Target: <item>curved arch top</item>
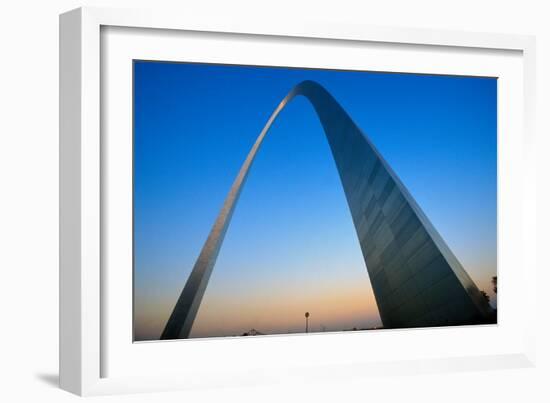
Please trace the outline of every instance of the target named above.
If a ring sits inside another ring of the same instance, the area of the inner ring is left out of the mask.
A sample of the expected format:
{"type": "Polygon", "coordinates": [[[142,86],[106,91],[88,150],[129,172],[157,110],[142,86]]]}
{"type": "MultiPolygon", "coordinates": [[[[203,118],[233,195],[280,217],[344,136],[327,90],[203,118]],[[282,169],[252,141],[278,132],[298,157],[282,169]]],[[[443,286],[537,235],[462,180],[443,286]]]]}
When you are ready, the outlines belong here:
{"type": "Polygon", "coordinates": [[[316,82],[303,81],[290,90],[271,115],[248,154],[235,180],[161,335],[161,339],[188,338],[241,191],[265,137],[280,112],[297,96],[304,96],[313,106],[326,134],[352,216],[384,327],[410,327],[484,323],[490,315],[490,307],[474,283],[397,176],[365,135],[328,91],[316,82]]]}

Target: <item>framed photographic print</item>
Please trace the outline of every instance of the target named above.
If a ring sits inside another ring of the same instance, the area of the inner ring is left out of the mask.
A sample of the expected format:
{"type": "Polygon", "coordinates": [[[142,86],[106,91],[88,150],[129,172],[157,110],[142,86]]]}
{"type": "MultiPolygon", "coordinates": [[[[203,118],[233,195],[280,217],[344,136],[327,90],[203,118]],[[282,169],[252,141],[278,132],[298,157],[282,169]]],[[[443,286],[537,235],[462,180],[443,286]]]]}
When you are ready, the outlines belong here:
{"type": "Polygon", "coordinates": [[[85,8],[61,15],[60,132],[60,381],[63,388],[79,394],[99,394],[247,384],[300,377],[323,378],[359,374],[532,366],[534,355],[532,319],[534,296],[519,292],[536,270],[532,252],[535,220],[532,153],[533,38],[527,36],[359,27],[314,22],[282,25],[263,21],[219,21],[144,12],[85,8]]]}

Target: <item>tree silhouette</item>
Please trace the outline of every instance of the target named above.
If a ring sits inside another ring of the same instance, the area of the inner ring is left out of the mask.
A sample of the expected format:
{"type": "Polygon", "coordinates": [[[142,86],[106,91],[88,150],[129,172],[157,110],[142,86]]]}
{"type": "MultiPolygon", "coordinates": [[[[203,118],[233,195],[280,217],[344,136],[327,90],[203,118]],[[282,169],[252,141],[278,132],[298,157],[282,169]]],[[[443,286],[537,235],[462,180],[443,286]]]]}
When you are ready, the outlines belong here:
{"type": "Polygon", "coordinates": [[[482,295],[485,299],[488,304],[490,300],[490,299],[488,295],[485,291],[482,290],[480,291],[482,295]]]}
{"type": "Polygon", "coordinates": [[[496,295],[497,291],[497,276],[493,276],[491,282],[493,286],[493,290],[496,295]]]}

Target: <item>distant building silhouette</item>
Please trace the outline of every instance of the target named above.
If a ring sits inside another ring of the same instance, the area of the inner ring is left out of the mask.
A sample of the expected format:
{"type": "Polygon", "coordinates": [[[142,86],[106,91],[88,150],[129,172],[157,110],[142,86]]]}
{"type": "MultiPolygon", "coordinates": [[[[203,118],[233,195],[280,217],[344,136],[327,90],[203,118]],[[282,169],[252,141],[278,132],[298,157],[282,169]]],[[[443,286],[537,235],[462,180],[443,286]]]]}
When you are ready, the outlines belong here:
{"type": "Polygon", "coordinates": [[[264,333],[260,332],[253,328],[247,332],[243,333],[242,336],[251,336],[264,335],[264,333]]]}

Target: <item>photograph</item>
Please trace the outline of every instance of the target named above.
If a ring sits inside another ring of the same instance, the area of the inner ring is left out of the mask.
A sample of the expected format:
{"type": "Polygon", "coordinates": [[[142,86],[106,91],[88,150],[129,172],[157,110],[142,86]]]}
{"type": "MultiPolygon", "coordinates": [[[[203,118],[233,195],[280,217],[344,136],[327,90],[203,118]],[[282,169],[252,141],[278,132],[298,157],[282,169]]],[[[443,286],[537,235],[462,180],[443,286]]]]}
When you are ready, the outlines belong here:
{"type": "Polygon", "coordinates": [[[454,326],[495,325],[497,321],[497,77],[422,74],[301,67],[236,65],[133,59],[133,342],[145,342],[181,339],[346,332],[454,326]]]}

